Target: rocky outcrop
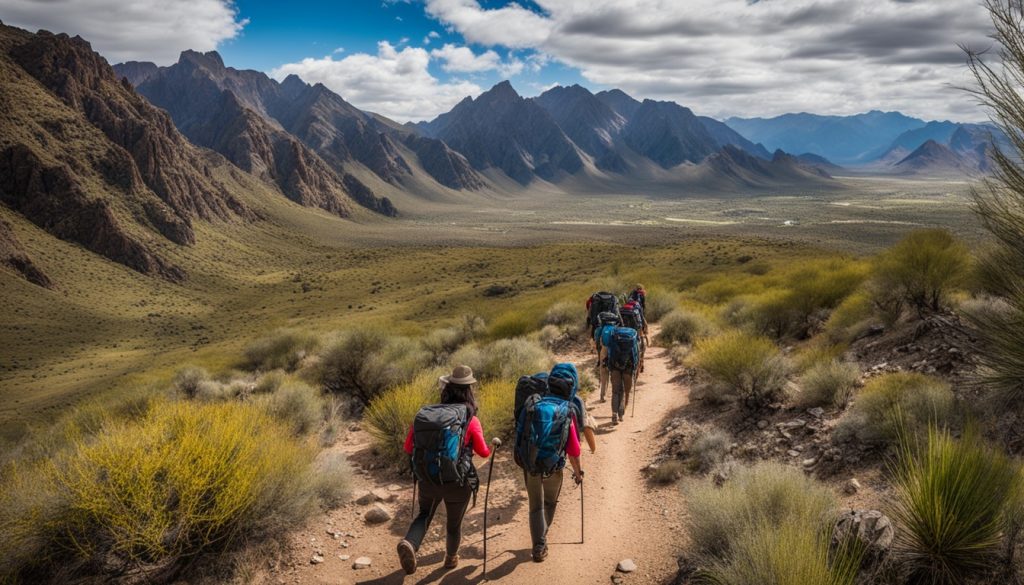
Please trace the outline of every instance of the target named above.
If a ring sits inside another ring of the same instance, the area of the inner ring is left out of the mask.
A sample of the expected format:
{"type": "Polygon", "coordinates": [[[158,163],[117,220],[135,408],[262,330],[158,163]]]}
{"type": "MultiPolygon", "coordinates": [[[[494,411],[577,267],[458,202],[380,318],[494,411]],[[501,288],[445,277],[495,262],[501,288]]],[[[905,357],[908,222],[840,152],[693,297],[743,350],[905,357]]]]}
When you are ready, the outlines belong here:
{"type": "Polygon", "coordinates": [[[0,151],[0,200],[58,238],[77,243],[90,250],[145,274],[156,274],[174,281],[182,280],[185,275],[181,269],[163,260],[130,234],[114,214],[108,201],[90,198],[67,166],[47,166],[28,146],[14,145],[0,151]]]}
{"type": "Polygon", "coordinates": [[[645,100],[630,119],[623,133],[624,142],[635,151],[667,169],[686,162],[697,163],[719,150],[718,144],[691,110],[672,102],[659,102],[651,100],[645,100]]]}
{"type": "Polygon", "coordinates": [[[478,173],[473,170],[466,158],[441,141],[410,133],[403,139],[403,143],[416,154],[421,166],[439,183],[450,188],[460,190],[477,190],[483,188],[485,184],[478,173]]]}
{"type": "Polygon", "coordinates": [[[608,172],[623,173],[629,169],[624,157],[615,149],[615,138],[626,124],[626,119],[586,89],[578,85],[567,87],[557,86],[532,99],[547,111],[570,139],[585,152],[592,156],[597,167],[608,172]]]}
{"type": "Polygon", "coordinates": [[[129,84],[120,82],[104,59],[91,50],[90,45],[79,37],[70,37],[41,31],[11,49],[9,54],[14,61],[72,109],[80,113],[112,142],[127,151],[133,160],[141,180],[187,223],[191,218],[212,219],[227,219],[233,217],[254,218],[254,213],[210,177],[210,172],[197,152],[180,134],[167,114],[151,105],[134,91],[129,84]]]}
{"type": "Polygon", "coordinates": [[[115,71],[118,76],[128,80],[129,84],[136,86],[145,81],[154,74],[158,72],[159,68],[156,64],[149,62],[130,61],[119,64],[115,66],[115,71]]]}
{"type": "Polygon", "coordinates": [[[0,220],[0,266],[6,266],[19,274],[30,283],[46,288],[54,288],[54,284],[48,276],[39,268],[25,251],[9,225],[6,221],[0,220]]]}

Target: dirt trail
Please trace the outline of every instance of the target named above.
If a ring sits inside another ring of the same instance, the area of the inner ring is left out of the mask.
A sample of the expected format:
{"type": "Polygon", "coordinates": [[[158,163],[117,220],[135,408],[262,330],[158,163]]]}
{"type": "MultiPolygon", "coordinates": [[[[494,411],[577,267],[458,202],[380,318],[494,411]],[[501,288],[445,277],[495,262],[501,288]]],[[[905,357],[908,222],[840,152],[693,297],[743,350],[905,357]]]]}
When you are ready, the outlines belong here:
{"type": "MultiPolygon", "coordinates": [[[[521,471],[512,463],[507,445],[500,450],[495,461],[490,500],[487,581],[507,584],[609,583],[619,561],[628,557],[636,562],[637,572],[621,575],[625,584],[664,584],[676,571],[676,559],[683,541],[682,516],[685,511],[682,491],[676,486],[661,487],[650,484],[641,471],[655,456],[665,419],[687,401],[689,389],[672,381],[673,376],[664,348],[652,347],[647,352],[646,369],[638,382],[636,415],[614,428],[611,424],[610,401],[601,405],[595,395],[590,400],[591,411],[599,423],[597,452],[592,454],[584,447],[585,493],[585,543],[581,545],[580,490],[572,485],[568,470],[549,538],[550,554],[544,563],[531,562],[526,497],[521,471]]],[[[271,582],[308,584],[366,583],[379,584],[478,583],[482,581],[482,522],[487,473],[486,461],[476,460],[483,482],[476,507],[466,514],[460,566],[451,572],[442,570],[444,515],[439,509],[419,553],[420,565],[416,573],[407,577],[399,566],[394,548],[410,522],[412,493],[407,481],[400,486],[366,471],[357,478],[357,489],[377,489],[398,497],[384,505],[395,513],[393,521],[374,527],[363,524],[362,515],[368,507],[353,503],[310,522],[291,542],[290,565],[273,572],[271,582]],[[367,569],[353,570],[353,560],[364,555],[373,561],[367,569]],[[323,552],[324,562],[310,563],[315,553],[323,552]],[[333,539],[329,531],[355,535],[333,539]]],[[[362,431],[350,434],[339,447],[357,464],[371,462],[369,438],[362,431]]],[[[582,368],[594,368],[592,356],[561,356],[582,368]]]]}

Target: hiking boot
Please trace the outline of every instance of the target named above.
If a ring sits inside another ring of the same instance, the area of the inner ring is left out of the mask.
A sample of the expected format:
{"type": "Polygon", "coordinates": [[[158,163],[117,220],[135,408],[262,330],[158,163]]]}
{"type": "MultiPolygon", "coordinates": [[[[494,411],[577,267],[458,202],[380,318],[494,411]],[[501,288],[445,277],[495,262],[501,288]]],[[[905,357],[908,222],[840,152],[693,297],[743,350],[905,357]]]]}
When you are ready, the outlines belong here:
{"type": "Polygon", "coordinates": [[[612,418],[612,423],[613,425],[617,425],[618,423],[618,418],[617,414],[613,413],[612,418]]]}
{"type": "Polygon", "coordinates": [[[532,552],[532,558],[534,562],[538,563],[544,561],[547,556],[548,552],[548,548],[545,544],[534,545],[532,552]]]}
{"type": "Polygon", "coordinates": [[[402,569],[409,575],[413,574],[416,570],[417,566],[416,553],[411,543],[403,539],[397,544],[397,551],[402,569]]]}
{"type": "Polygon", "coordinates": [[[458,565],[460,560],[458,554],[450,556],[446,555],[443,567],[448,570],[455,569],[458,565]]]}

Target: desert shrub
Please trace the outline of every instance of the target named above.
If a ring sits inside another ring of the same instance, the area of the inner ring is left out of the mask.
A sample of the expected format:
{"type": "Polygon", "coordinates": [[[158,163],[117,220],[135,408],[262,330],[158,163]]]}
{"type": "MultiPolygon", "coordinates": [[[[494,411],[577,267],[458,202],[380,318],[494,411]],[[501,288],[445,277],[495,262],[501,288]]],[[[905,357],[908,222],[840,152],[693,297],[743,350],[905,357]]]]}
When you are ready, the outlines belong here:
{"type": "Polygon", "coordinates": [[[577,328],[585,323],[586,317],[584,306],[580,303],[568,301],[561,301],[551,306],[547,311],[543,319],[543,324],[548,325],[552,325],[563,328],[577,328]]]}
{"type": "Polygon", "coordinates": [[[917,446],[913,440],[907,440],[901,449],[901,456],[896,466],[896,497],[893,512],[902,529],[897,532],[897,545],[912,574],[911,581],[947,585],[966,583],[969,578],[991,573],[1003,536],[1005,513],[1020,488],[1018,467],[1004,454],[987,445],[977,432],[969,428],[958,442],[947,431],[931,428],[923,446],[917,446]]]}
{"type": "Polygon", "coordinates": [[[110,555],[132,563],[174,563],[235,544],[243,537],[268,537],[309,512],[313,496],[310,486],[311,449],[294,439],[287,430],[258,409],[236,403],[171,402],[155,405],[141,421],[130,423],[112,423],[91,440],[80,440],[55,467],[55,481],[67,498],[67,514],[59,520],[59,531],[75,542],[75,552],[86,560],[110,555]]]}
{"type": "Polygon", "coordinates": [[[703,581],[717,585],[855,585],[860,567],[861,554],[852,544],[845,544],[832,551],[831,536],[827,530],[790,519],[777,524],[762,522],[742,534],[733,545],[730,557],[715,561],[702,573],[703,581]]]}
{"type": "Polygon", "coordinates": [[[645,303],[644,315],[647,320],[652,323],[660,322],[664,317],[677,309],[679,305],[679,300],[678,295],[660,287],[653,287],[647,291],[645,303]]]}
{"type": "Polygon", "coordinates": [[[461,349],[452,356],[451,361],[453,365],[466,365],[472,368],[477,379],[482,381],[497,380],[516,380],[521,376],[548,369],[552,363],[545,349],[525,338],[515,338],[513,339],[502,339],[483,346],[468,346],[461,349]]]}
{"type": "Polygon", "coordinates": [[[328,344],[321,356],[314,375],[326,391],[351,399],[357,408],[367,407],[373,399],[389,387],[410,381],[430,364],[431,356],[421,345],[407,338],[391,336],[371,329],[361,329],[338,333],[328,344]]]}
{"type": "Polygon", "coordinates": [[[950,291],[962,284],[970,268],[970,255],[966,247],[949,232],[942,229],[922,229],[913,231],[898,243],[878,256],[873,269],[873,277],[879,289],[894,291],[917,310],[939,310],[945,305],[950,291]]]}
{"type": "Polygon", "coordinates": [[[738,398],[756,404],[781,396],[785,385],[789,367],[772,340],[741,331],[732,330],[713,337],[697,341],[690,362],[703,371],[712,381],[717,392],[727,398],[738,398]]]}
{"type": "Polygon", "coordinates": [[[175,373],[172,384],[174,389],[183,396],[187,398],[194,398],[199,392],[201,384],[211,378],[205,369],[190,366],[180,369],[175,373]]]}
{"type": "Polygon", "coordinates": [[[659,464],[650,474],[650,480],[656,484],[665,485],[674,483],[684,476],[685,466],[683,462],[676,459],[672,459],[659,464]]]}
{"type": "Polygon", "coordinates": [[[270,394],[277,391],[285,380],[285,375],[280,371],[276,370],[267,373],[261,376],[252,387],[252,392],[257,395],[264,394],[270,394]]]}
{"type": "Polygon", "coordinates": [[[566,338],[565,330],[555,325],[545,325],[536,335],[538,341],[544,348],[552,349],[566,338]]]}
{"type": "Polygon", "coordinates": [[[59,520],[66,514],[67,499],[64,493],[57,489],[50,466],[41,464],[28,466],[8,465],[0,476],[0,528],[4,535],[0,542],[0,582],[17,582],[16,575],[25,568],[42,566],[50,562],[53,552],[53,542],[60,529],[59,520]]]}
{"type": "Polygon", "coordinates": [[[758,294],[764,290],[764,284],[758,277],[747,275],[736,275],[730,274],[718,276],[699,285],[693,292],[693,296],[697,300],[710,305],[716,305],[726,303],[740,296],[758,294]]]}
{"type": "Polygon", "coordinates": [[[708,472],[723,461],[728,451],[732,440],[728,433],[721,430],[716,429],[703,434],[693,441],[687,451],[691,466],[695,470],[701,472],[708,472]]]}
{"type": "Polygon", "coordinates": [[[434,373],[427,373],[419,376],[412,381],[389,389],[376,397],[365,411],[363,419],[378,451],[391,462],[397,463],[403,461],[405,457],[403,449],[405,439],[416,414],[423,406],[437,402],[439,398],[438,381],[434,373]]]}
{"type": "Polygon", "coordinates": [[[590,394],[599,389],[599,380],[597,380],[593,372],[589,369],[584,369],[579,371],[579,386],[578,393],[584,398],[588,397],[590,394]]]}
{"type": "Polygon", "coordinates": [[[511,436],[515,423],[513,416],[515,382],[506,380],[495,380],[483,384],[475,391],[479,409],[478,416],[485,433],[487,441],[496,436],[505,439],[511,436]]]}
{"type": "Polygon", "coordinates": [[[686,364],[689,358],[691,350],[689,346],[679,344],[675,344],[668,348],[668,359],[673,367],[680,367],[686,364]]]}
{"type": "Polygon", "coordinates": [[[314,469],[314,483],[317,496],[322,506],[327,509],[334,509],[347,502],[352,492],[352,470],[343,453],[334,451],[322,453],[317,459],[314,469]]]}
{"type": "Polygon", "coordinates": [[[825,333],[832,342],[848,342],[853,340],[869,326],[874,316],[874,306],[872,302],[872,298],[867,289],[861,289],[844,299],[831,313],[825,325],[825,333]]]}
{"type": "Polygon", "coordinates": [[[299,382],[292,382],[284,385],[268,398],[267,409],[272,416],[290,429],[296,435],[305,435],[315,430],[324,419],[324,403],[319,391],[309,385],[299,382]]]}
{"type": "Polygon", "coordinates": [[[512,338],[523,336],[539,328],[541,324],[537,316],[523,310],[514,310],[505,313],[496,318],[491,324],[488,331],[489,339],[496,340],[512,338]]]}
{"type": "Polygon", "coordinates": [[[435,329],[421,339],[422,346],[432,357],[433,365],[441,365],[447,362],[452,353],[464,345],[478,338],[484,333],[486,328],[483,319],[474,315],[466,315],[461,318],[457,324],[449,327],[435,329]]]}
{"type": "Polygon", "coordinates": [[[658,343],[665,345],[676,343],[685,344],[691,344],[700,339],[714,334],[716,329],[714,322],[706,316],[694,310],[678,309],[667,314],[661,321],[661,330],[658,336],[658,343]]]}
{"type": "Polygon", "coordinates": [[[288,329],[280,329],[273,334],[257,341],[247,347],[244,353],[247,364],[250,368],[264,370],[283,369],[287,371],[293,371],[304,358],[316,350],[319,346],[319,341],[317,337],[309,333],[288,329]]]}
{"type": "Polygon", "coordinates": [[[847,403],[855,388],[860,376],[860,371],[856,364],[834,360],[820,362],[808,369],[801,377],[799,381],[800,389],[796,398],[796,403],[804,407],[815,406],[829,406],[841,409],[847,403]]]}
{"type": "Polygon", "coordinates": [[[233,390],[229,385],[213,380],[204,380],[197,385],[195,393],[192,397],[195,401],[210,402],[214,402],[225,401],[233,398],[233,390]]]}
{"type": "Polygon", "coordinates": [[[803,373],[814,367],[840,358],[846,350],[845,344],[840,344],[832,345],[827,343],[823,343],[819,338],[814,341],[804,346],[792,354],[791,361],[795,372],[803,373]]]}
{"type": "Polygon", "coordinates": [[[861,441],[886,443],[896,440],[901,429],[910,436],[916,436],[926,431],[929,425],[946,426],[953,418],[953,394],[948,384],[937,378],[917,373],[900,372],[881,375],[870,380],[859,393],[849,412],[842,420],[836,430],[839,437],[854,437],[861,441]]]}
{"type": "Polygon", "coordinates": [[[974,327],[974,331],[984,344],[984,350],[975,354],[981,365],[976,375],[987,390],[990,406],[997,410],[1006,409],[1021,410],[1024,405],[1024,317],[1024,292],[1009,297],[976,299],[964,306],[964,312],[974,327]]]}
{"type": "Polygon", "coordinates": [[[800,470],[777,463],[762,462],[750,467],[739,467],[727,482],[720,488],[709,482],[695,482],[689,491],[689,515],[687,522],[691,541],[700,553],[707,558],[727,559],[741,538],[763,524],[778,525],[791,522],[811,531],[830,523],[835,506],[834,497],[829,489],[803,474],[800,470]]]}

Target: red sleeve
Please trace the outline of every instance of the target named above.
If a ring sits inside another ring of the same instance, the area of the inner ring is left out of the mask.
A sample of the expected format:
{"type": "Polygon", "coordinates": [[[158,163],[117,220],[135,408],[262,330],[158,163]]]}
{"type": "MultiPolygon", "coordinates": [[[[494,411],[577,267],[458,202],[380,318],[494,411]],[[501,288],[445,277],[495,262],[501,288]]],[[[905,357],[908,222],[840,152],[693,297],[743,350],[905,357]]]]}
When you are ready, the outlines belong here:
{"type": "Polygon", "coordinates": [[[413,451],[413,427],[410,425],[409,431],[404,444],[404,449],[405,453],[411,455],[413,451]]]}
{"type": "Polygon", "coordinates": [[[586,309],[589,311],[590,308],[592,303],[592,298],[590,297],[588,297],[585,304],[586,304],[586,309]]]}
{"type": "Polygon", "coordinates": [[[571,457],[579,457],[581,454],[581,447],[576,428],[574,417],[570,418],[570,430],[568,440],[566,446],[566,454],[571,457]]]}
{"type": "Polygon", "coordinates": [[[488,457],[491,453],[490,449],[484,437],[482,426],[478,418],[474,416],[468,425],[465,442],[466,445],[471,445],[476,455],[480,457],[488,457]]]}

